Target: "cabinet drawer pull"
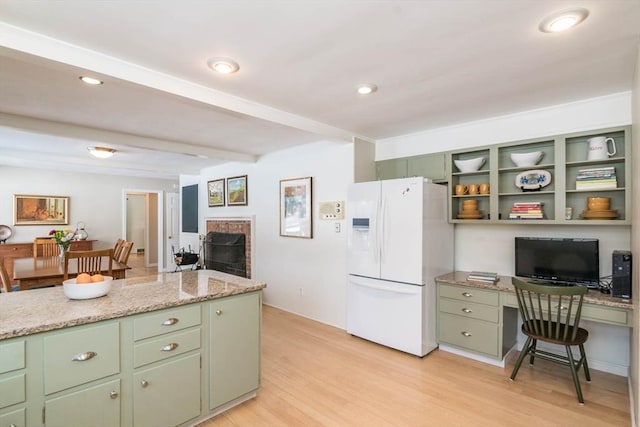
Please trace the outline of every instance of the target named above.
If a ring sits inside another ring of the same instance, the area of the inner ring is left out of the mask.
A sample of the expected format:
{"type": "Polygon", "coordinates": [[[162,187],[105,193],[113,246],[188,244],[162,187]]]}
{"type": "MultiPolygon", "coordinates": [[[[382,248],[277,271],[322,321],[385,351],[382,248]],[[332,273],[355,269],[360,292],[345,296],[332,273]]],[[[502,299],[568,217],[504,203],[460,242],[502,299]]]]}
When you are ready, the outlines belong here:
{"type": "Polygon", "coordinates": [[[82,362],[93,358],[93,357],[97,356],[97,353],[92,351],[88,351],[90,352],[86,352],[80,353],[76,355],[72,358],[72,361],[82,362]]]}
{"type": "Polygon", "coordinates": [[[147,386],[149,385],[148,381],[144,380],[142,380],[141,383],[140,383],[143,388],[149,387],[147,386]]]}
{"type": "Polygon", "coordinates": [[[179,319],[175,318],[170,318],[166,320],[162,323],[162,326],[170,326],[175,324],[179,322],[179,319]]]}
{"type": "Polygon", "coordinates": [[[463,292],[462,295],[462,296],[467,297],[472,297],[473,295],[471,293],[467,292],[463,292]]]}
{"type": "Polygon", "coordinates": [[[174,349],[178,348],[178,344],[176,343],[171,343],[166,345],[160,350],[166,352],[176,350],[174,349]]]}
{"type": "Polygon", "coordinates": [[[112,399],[116,399],[118,396],[119,395],[117,391],[116,392],[115,390],[110,392],[110,398],[112,399]]]}
{"type": "Polygon", "coordinates": [[[218,309],[215,311],[216,315],[221,315],[222,313],[223,312],[219,309],[218,309]]]}
{"type": "Polygon", "coordinates": [[[465,331],[462,331],[461,334],[466,337],[471,337],[472,335],[472,334],[465,331]]]}
{"type": "Polygon", "coordinates": [[[466,308],[462,308],[461,312],[462,310],[465,313],[470,313],[474,312],[470,309],[466,308]]]}

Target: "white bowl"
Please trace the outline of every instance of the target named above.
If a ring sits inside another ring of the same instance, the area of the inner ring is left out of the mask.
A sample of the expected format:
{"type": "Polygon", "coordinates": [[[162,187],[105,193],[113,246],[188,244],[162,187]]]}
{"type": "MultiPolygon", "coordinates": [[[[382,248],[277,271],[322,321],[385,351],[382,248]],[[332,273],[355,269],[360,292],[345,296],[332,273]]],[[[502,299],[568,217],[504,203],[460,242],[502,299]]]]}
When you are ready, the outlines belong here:
{"type": "Polygon", "coordinates": [[[456,166],[460,172],[472,172],[477,171],[481,168],[485,161],[485,157],[480,157],[467,160],[453,160],[456,166]]]}
{"type": "Polygon", "coordinates": [[[544,153],[541,151],[534,151],[536,152],[522,153],[513,153],[510,155],[513,162],[516,166],[520,167],[533,166],[537,164],[542,158],[544,153]]]}
{"type": "Polygon", "coordinates": [[[75,278],[63,281],[63,289],[65,296],[70,299],[88,299],[97,298],[105,295],[110,291],[113,278],[112,276],[104,276],[104,281],[81,284],[77,284],[75,278]]]}

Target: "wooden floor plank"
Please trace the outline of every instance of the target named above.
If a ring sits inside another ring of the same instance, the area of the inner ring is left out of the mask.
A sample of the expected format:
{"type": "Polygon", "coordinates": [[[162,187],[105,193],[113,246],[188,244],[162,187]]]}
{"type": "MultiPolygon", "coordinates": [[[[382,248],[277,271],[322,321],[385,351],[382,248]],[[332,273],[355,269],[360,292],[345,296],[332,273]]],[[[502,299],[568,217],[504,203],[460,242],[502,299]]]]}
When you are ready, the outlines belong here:
{"type": "Polygon", "coordinates": [[[504,369],[437,350],[422,359],[354,337],[339,329],[270,307],[265,306],[263,312],[262,349],[262,385],[257,397],[202,424],[201,427],[287,426],[306,427],[329,426],[351,427],[402,426],[559,426],[599,427],[604,426],[631,426],[627,378],[592,370],[592,383],[587,383],[581,374],[585,405],[578,404],[568,368],[539,359],[534,366],[524,363],[515,382],[509,379],[514,360],[512,356],[504,369]]]}

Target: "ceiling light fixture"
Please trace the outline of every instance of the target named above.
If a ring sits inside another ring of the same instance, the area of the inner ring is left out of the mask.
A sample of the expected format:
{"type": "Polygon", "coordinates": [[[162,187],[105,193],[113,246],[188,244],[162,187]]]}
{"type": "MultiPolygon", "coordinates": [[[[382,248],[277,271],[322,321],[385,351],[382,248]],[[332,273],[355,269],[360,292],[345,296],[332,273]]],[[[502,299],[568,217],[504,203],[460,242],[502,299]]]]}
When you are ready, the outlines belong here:
{"type": "Polygon", "coordinates": [[[110,148],[95,146],[91,146],[87,148],[92,156],[102,159],[110,158],[117,150],[110,148]]]}
{"type": "Polygon", "coordinates": [[[215,57],[211,58],[207,61],[207,65],[213,70],[221,74],[231,74],[237,72],[239,69],[239,64],[231,59],[229,58],[215,57]]]}
{"type": "Polygon", "coordinates": [[[79,79],[85,83],[91,85],[102,85],[104,82],[95,78],[86,76],[80,76],[79,79]]]}
{"type": "Polygon", "coordinates": [[[374,84],[360,84],[362,85],[358,85],[356,89],[359,94],[363,95],[367,95],[377,91],[378,87],[374,84]]]}
{"type": "Polygon", "coordinates": [[[574,8],[576,9],[565,10],[554,13],[548,16],[540,23],[539,28],[540,31],[549,33],[554,32],[559,32],[564,31],[577,25],[586,19],[589,14],[589,10],[582,8],[574,8]]]}

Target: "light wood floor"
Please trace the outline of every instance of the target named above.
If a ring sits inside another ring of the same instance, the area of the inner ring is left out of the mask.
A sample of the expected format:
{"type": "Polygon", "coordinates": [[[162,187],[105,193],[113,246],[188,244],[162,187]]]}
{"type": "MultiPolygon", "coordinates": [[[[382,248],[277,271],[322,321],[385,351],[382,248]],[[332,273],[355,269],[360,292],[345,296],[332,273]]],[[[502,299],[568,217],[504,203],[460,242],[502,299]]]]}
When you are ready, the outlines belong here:
{"type": "Polygon", "coordinates": [[[132,269],[126,270],[125,277],[129,278],[134,277],[138,277],[150,275],[157,274],[158,271],[157,266],[149,267],[145,267],[144,262],[144,254],[131,253],[128,260],[128,266],[132,269]]]}
{"type": "Polygon", "coordinates": [[[204,423],[199,427],[296,426],[479,426],[630,426],[630,417],[627,378],[592,370],[592,383],[586,383],[581,375],[585,406],[578,404],[568,368],[539,359],[532,368],[525,361],[515,382],[509,381],[513,360],[503,369],[437,350],[422,359],[356,338],[341,330],[270,307],[265,306],[263,312],[262,347],[262,385],[257,397],[204,423]]]}

